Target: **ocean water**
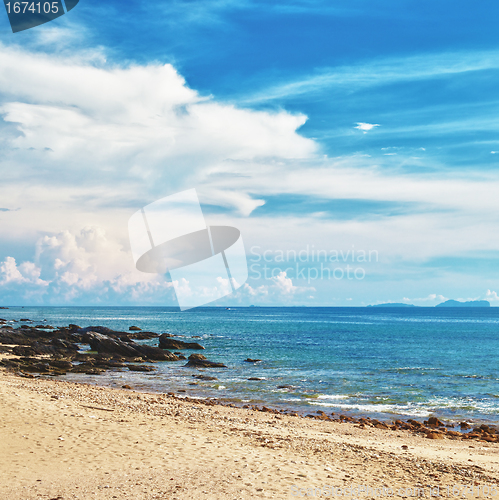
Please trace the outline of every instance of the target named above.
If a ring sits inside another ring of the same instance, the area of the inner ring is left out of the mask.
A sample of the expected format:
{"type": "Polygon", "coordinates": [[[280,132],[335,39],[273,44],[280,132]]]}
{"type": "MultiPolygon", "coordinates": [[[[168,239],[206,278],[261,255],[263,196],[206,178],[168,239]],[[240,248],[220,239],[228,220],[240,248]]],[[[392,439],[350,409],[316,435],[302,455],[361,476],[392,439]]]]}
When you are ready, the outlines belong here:
{"type": "MultiPolygon", "coordinates": [[[[186,395],[197,397],[212,397],[241,404],[254,404],[293,409],[303,413],[312,413],[318,410],[391,419],[398,417],[420,418],[434,415],[451,420],[471,419],[475,421],[499,422],[499,308],[272,308],[268,307],[232,308],[199,308],[183,312],[170,308],[148,307],[27,307],[0,310],[0,316],[7,319],[29,318],[37,322],[44,320],[56,327],[75,323],[81,326],[101,325],[126,332],[132,324],[145,330],[178,335],[183,341],[197,341],[207,348],[202,352],[208,359],[225,363],[228,369],[205,369],[202,374],[218,377],[217,381],[203,381],[192,378],[199,371],[184,367],[186,361],[154,363],[157,372],[143,373],[116,370],[99,376],[65,375],[66,379],[115,386],[129,384],[137,389],[164,392],[184,390],[186,395]],[[243,362],[247,357],[262,359],[258,364],[243,362]],[[250,377],[261,378],[257,381],[248,381],[250,377]]],[[[157,346],[157,338],[143,342],[157,346]]],[[[201,351],[185,351],[186,356],[201,351]]]]}

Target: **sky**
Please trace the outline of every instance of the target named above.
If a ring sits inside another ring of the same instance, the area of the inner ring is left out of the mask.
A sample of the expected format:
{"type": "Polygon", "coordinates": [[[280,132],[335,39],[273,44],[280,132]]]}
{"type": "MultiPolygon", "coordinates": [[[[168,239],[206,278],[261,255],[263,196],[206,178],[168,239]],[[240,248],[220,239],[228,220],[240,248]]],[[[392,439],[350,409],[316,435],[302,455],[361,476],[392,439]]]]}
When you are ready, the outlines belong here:
{"type": "MultiPolygon", "coordinates": [[[[113,1],[81,0],[73,10],[50,23],[12,34],[5,12],[0,13],[0,297],[1,305],[177,305],[170,275],[138,272],[129,246],[128,219],[144,206],[183,190],[196,188],[207,224],[232,226],[240,229],[247,255],[249,278],[235,293],[218,300],[212,305],[357,306],[387,302],[433,306],[445,300],[486,300],[499,307],[499,46],[497,2],[429,1],[306,0],[265,2],[255,0],[113,1]]],[[[208,303],[214,290],[203,289],[208,303]]]]}

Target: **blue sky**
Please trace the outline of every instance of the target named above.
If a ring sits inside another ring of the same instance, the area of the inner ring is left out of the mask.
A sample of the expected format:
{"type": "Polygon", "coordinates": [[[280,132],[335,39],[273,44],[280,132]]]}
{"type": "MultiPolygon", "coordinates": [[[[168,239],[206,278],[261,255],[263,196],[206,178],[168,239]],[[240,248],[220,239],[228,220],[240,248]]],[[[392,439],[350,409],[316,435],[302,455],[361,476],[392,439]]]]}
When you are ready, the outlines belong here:
{"type": "MultiPolygon", "coordinates": [[[[323,1],[265,2],[247,0],[122,2],[81,0],[74,10],[51,23],[12,35],[5,15],[0,15],[0,165],[4,182],[1,191],[0,291],[6,304],[175,304],[175,297],[165,277],[142,276],[133,270],[126,230],[126,219],[141,206],[174,192],[196,186],[210,223],[227,223],[241,229],[246,246],[276,257],[283,251],[315,248],[334,253],[353,249],[378,252],[376,261],[351,263],[365,272],[363,279],[306,279],[273,261],[274,275],[265,280],[252,272],[245,288],[219,304],[360,305],[389,301],[433,305],[445,299],[487,299],[496,306],[499,250],[498,222],[499,154],[499,38],[497,34],[498,2],[402,1],[323,1]]],[[[305,269],[321,269],[309,256],[305,269]]],[[[328,262],[331,270],[349,264],[328,262]]]]}

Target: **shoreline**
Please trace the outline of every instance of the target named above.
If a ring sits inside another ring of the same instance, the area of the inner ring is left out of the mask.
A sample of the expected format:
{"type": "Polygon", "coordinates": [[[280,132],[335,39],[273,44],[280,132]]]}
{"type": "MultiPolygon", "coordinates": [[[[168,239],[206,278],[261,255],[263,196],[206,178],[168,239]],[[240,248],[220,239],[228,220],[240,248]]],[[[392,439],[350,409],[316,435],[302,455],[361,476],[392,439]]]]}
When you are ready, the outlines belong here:
{"type": "MultiPolygon", "coordinates": [[[[499,441],[499,423],[491,419],[453,419],[431,415],[424,417],[416,417],[412,415],[398,414],[376,418],[370,415],[346,410],[339,412],[324,411],[313,407],[306,409],[299,407],[294,408],[290,405],[282,405],[271,403],[241,401],[230,396],[217,398],[196,393],[196,388],[190,389],[193,393],[182,390],[164,392],[156,389],[151,385],[146,387],[138,385],[131,386],[131,379],[119,388],[118,384],[113,385],[112,381],[102,382],[98,379],[86,380],[82,376],[82,380],[68,380],[57,378],[72,383],[78,383],[115,390],[125,386],[139,393],[150,394],[166,394],[181,400],[183,399],[210,403],[223,406],[261,411],[262,408],[284,414],[304,418],[310,418],[314,417],[320,419],[322,415],[331,416],[331,421],[342,422],[348,422],[356,424],[366,420],[380,422],[389,426],[396,421],[406,422],[413,420],[424,424],[429,418],[435,418],[447,428],[460,432],[463,436],[472,433],[474,428],[483,425],[498,431],[498,443],[499,441]],[[460,427],[460,423],[466,423],[469,427],[460,427]]],[[[52,377],[40,376],[36,378],[51,381],[52,377]]]]}
{"type": "Polygon", "coordinates": [[[38,498],[135,498],[139,499],[168,498],[291,498],[299,496],[293,488],[313,488],[325,485],[340,487],[361,485],[394,489],[394,498],[411,498],[406,489],[439,487],[443,492],[457,484],[497,485],[499,481],[499,444],[448,438],[432,440],[400,428],[395,432],[387,429],[265,412],[130,390],[107,388],[53,379],[24,379],[1,370],[0,375],[0,424],[3,438],[0,444],[0,467],[6,479],[0,487],[1,496],[10,500],[38,498]]]}
{"type": "MultiPolygon", "coordinates": [[[[438,410],[430,411],[427,417],[379,411],[366,412],[354,409],[340,409],[332,406],[293,404],[266,400],[264,393],[253,401],[248,401],[224,387],[228,394],[214,395],[214,387],[203,386],[205,380],[217,380],[217,377],[201,376],[201,370],[217,367],[227,368],[221,363],[214,363],[198,352],[205,348],[196,342],[185,342],[176,338],[186,336],[144,331],[133,325],[129,331],[115,331],[103,326],[81,327],[75,325],[52,327],[48,323],[32,326],[36,322],[26,319],[17,329],[7,324],[8,320],[0,320],[0,363],[13,372],[30,378],[34,372],[42,375],[61,376],[66,375],[75,382],[94,383],[98,386],[113,387],[117,382],[112,380],[112,374],[124,374],[123,384],[142,385],[142,391],[164,393],[166,386],[177,394],[184,393],[190,397],[202,399],[213,399],[240,407],[255,406],[264,406],[304,415],[316,414],[326,414],[336,420],[340,418],[358,423],[362,420],[369,419],[391,423],[395,420],[420,421],[435,417],[442,421],[447,428],[454,429],[463,422],[468,423],[463,428],[465,434],[469,434],[470,427],[489,426],[497,431],[497,420],[491,417],[474,418],[469,416],[458,417],[446,415],[444,410],[439,414],[438,410]],[[157,373],[157,361],[176,361],[187,360],[187,364],[182,366],[196,369],[198,375],[176,372],[172,375],[166,375],[155,387],[144,380],[136,381],[135,371],[152,371],[157,373]],[[154,347],[142,342],[159,338],[159,347],[154,347]],[[99,375],[98,380],[88,379],[88,375],[99,375]],[[194,349],[195,354],[188,356],[186,349],[194,349]],[[85,343],[92,350],[80,350],[85,343]],[[130,372],[128,379],[126,367],[130,372]]],[[[277,385],[294,397],[292,385],[277,385]]],[[[249,366],[262,360],[247,358],[249,366]]],[[[260,381],[266,378],[253,377],[246,380],[260,381]]],[[[192,336],[196,341],[200,336],[192,336]]]]}

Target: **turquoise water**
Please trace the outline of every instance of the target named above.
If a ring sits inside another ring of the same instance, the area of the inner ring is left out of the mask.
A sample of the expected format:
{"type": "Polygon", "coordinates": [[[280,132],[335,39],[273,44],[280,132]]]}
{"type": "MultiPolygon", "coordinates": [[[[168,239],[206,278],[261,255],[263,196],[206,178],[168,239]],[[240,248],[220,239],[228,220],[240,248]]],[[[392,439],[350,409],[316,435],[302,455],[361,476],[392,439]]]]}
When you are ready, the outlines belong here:
{"type": "MultiPolygon", "coordinates": [[[[181,313],[172,308],[76,308],[26,307],[0,311],[0,316],[6,319],[29,318],[37,322],[45,319],[55,327],[75,323],[81,326],[102,325],[125,331],[132,325],[160,333],[167,332],[197,341],[207,348],[203,353],[210,360],[223,362],[229,369],[206,369],[206,374],[216,376],[218,381],[197,381],[191,376],[198,371],[183,367],[185,361],[155,364],[159,371],[145,374],[116,371],[99,376],[66,375],[66,379],[121,386],[126,383],[138,388],[163,392],[183,390],[190,396],[213,397],[237,402],[295,409],[309,414],[318,410],[390,418],[395,415],[417,417],[435,415],[453,420],[468,419],[499,422],[499,308],[460,309],[426,308],[253,308],[200,308],[181,313]],[[243,361],[249,357],[263,360],[255,365],[243,361]],[[263,378],[258,381],[247,381],[251,377],[263,378]]],[[[157,339],[144,342],[156,346],[157,339]]]]}

